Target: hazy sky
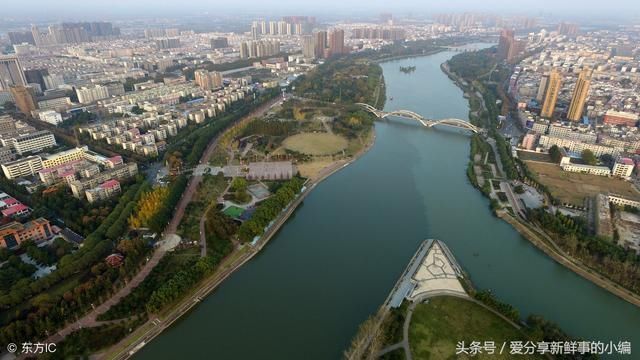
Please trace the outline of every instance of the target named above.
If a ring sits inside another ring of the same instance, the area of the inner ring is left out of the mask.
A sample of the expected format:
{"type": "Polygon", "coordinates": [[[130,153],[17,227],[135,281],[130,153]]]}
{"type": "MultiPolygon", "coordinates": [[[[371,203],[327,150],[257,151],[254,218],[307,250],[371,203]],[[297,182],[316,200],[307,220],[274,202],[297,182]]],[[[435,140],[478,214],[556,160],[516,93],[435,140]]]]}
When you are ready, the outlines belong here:
{"type": "Polygon", "coordinates": [[[522,13],[537,15],[541,13],[564,15],[573,13],[578,16],[598,14],[623,14],[627,16],[638,16],[640,12],[640,0],[540,0],[512,1],[496,0],[338,0],[224,0],[189,0],[185,1],[175,0],[3,0],[1,19],[5,16],[48,16],[68,17],[82,15],[99,18],[126,14],[134,16],[149,13],[153,15],[168,14],[187,14],[207,11],[211,13],[222,12],[227,13],[239,10],[246,14],[265,12],[283,14],[311,12],[341,14],[373,13],[383,11],[405,14],[409,12],[418,13],[446,11],[470,11],[522,13]]]}

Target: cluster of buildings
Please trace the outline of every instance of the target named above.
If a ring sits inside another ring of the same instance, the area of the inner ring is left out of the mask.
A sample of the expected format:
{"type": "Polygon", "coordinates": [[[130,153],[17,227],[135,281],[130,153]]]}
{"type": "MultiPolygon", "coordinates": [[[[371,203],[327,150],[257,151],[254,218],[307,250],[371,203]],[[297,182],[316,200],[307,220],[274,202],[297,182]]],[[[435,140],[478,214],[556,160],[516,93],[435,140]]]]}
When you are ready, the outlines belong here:
{"type": "Polygon", "coordinates": [[[345,44],[345,33],[343,29],[336,28],[329,31],[319,31],[312,35],[306,35],[302,37],[302,49],[304,57],[308,59],[317,59],[328,58],[333,56],[337,56],[349,53],[349,49],[345,44]]]}
{"type": "Polygon", "coordinates": [[[271,21],[261,20],[252,22],[251,31],[252,36],[255,40],[259,35],[282,36],[287,36],[309,34],[316,23],[315,17],[309,16],[286,16],[278,21],[271,21]]]}
{"type": "Polygon", "coordinates": [[[597,158],[606,154],[617,161],[609,166],[593,166],[567,162],[561,164],[563,170],[607,176],[614,176],[630,179],[640,151],[640,134],[638,127],[640,77],[636,76],[638,61],[632,35],[622,32],[599,31],[580,34],[576,25],[563,23],[559,26],[557,31],[549,33],[545,31],[530,34],[529,41],[540,47],[539,51],[519,62],[510,80],[509,93],[518,103],[519,119],[527,132],[520,146],[529,151],[547,151],[554,145],[566,151],[570,157],[578,158],[583,151],[590,150],[597,158]]]}
{"type": "Polygon", "coordinates": [[[240,55],[240,59],[246,59],[260,57],[265,57],[274,56],[280,53],[280,40],[252,40],[250,41],[246,41],[241,43],[239,49],[240,55]]]}
{"type": "Polygon", "coordinates": [[[28,207],[6,193],[0,191],[0,209],[1,213],[0,222],[0,248],[14,248],[19,246],[22,242],[29,241],[40,242],[48,240],[53,237],[57,229],[50,225],[49,221],[43,218],[39,218],[22,223],[31,211],[28,207]]]}
{"type": "Polygon", "coordinates": [[[177,135],[178,131],[187,125],[187,118],[180,116],[175,118],[173,113],[158,114],[157,112],[146,112],[141,115],[122,118],[115,120],[106,121],[96,124],[79,127],[77,131],[81,134],[86,134],[93,140],[102,140],[111,145],[136,153],[146,156],[156,156],[166,148],[166,139],[177,135]]]}
{"type": "Polygon", "coordinates": [[[120,35],[120,29],[114,26],[109,22],[83,22],[81,23],[65,23],[49,26],[46,31],[43,31],[36,26],[32,26],[30,31],[12,31],[8,33],[11,45],[31,44],[35,46],[41,46],[65,44],[80,43],[117,37],[120,35]]]}
{"type": "Polygon", "coordinates": [[[10,115],[0,116],[0,163],[5,163],[16,160],[19,156],[25,156],[37,153],[45,149],[56,145],[56,140],[51,132],[43,130],[39,131],[32,127],[16,120],[10,115]]]}

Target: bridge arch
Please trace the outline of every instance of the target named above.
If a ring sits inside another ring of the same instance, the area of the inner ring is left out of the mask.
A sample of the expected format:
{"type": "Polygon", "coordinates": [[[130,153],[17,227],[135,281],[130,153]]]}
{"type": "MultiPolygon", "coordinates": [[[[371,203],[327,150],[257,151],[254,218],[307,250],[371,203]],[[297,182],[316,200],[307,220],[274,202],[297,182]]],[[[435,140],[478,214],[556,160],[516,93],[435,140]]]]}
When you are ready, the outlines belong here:
{"type": "Polygon", "coordinates": [[[474,133],[480,133],[481,129],[467,121],[461,120],[462,119],[451,118],[436,120],[427,119],[421,115],[409,110],[396,110],[389,112],[385,112],[365,103],[356,103],[365,110],[380,118],[385,118],[389,116],[396,116],[418,121],[424,126],[431,128],[439,125],[452,127],[461,129],[468,130],[474,133]]]}

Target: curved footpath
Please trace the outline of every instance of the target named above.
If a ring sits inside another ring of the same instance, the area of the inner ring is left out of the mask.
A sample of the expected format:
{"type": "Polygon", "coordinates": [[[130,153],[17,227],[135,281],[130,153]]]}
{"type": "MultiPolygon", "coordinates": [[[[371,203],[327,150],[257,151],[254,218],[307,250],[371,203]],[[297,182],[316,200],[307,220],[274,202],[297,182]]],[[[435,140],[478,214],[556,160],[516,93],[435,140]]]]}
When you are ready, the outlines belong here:
{"type": "Polygon", "coordinates": [[[505,321],[516,329],[521,330],[521,326],[513,322],[513,321],[491,307],[476,299],[471,297],[452,292],[444,291],[434,291],[433,293],[423,294],[410,304],[407,311],[403,325],[403,338],[401,342],[389,346],[378,352],[377,357],[398,349],[403,348],[405,355],[405,359],[410,360],[412,359],[412,355],[409,343],[409,329],[413,313],[416,306],[431,298],[440,297],[453,297],[465,300],[473,303],[489,311],[500,318],[505,321]]]}
{"type": "Polygon", "coordinates": [[[362,150],[348,160],[340,160],[323,169],[315,178],[306,182],[305,188],[297,197],[279,216],[261,237],[255,245],[221,266],[225,270],[213,274],[181,301],[174,309],[164,316],[162,320],[156,316],[151,317],[149,321],[129,336],[110,348],[107,352],[98,357],[108,359],[127,359],[160,334],[182,316],[188,312],[233,273],[260,252],[269,241],[287,221],[297,208],[318,184],[355,161],[369,150],[375,142],[375,130],[372,126],[372,135],[369,141],[362,150]]]}
{"type": "MultiPolygon", "coordinates": [[[[68,335],[74,331],[84,328],[98,326],[104,323],[110,323],[109,321],[105,322],[98,321],[97,317],[108,310],[112,306],[118,303],[121,299],[125,297],[145,279],[151,271],[160,261],[164,256],[168,249],[165,247],[161,246],[156,249],[151,257],[125,286],[116,291],[116,293],[107,300],[76,321],[67,325],[56,333],[48,337],[44,342],[47,343],[59,343],[68,335]]],[[[172,218],[168,224],[164,232],[164,240],[168,239],[175,238],[177,229],[184,215],[185,210],[192,198],[202,178],[201,176],[192,176],[189,180],[188,184],[179,201],[172,218]]],[[[228,127],[230,128],[240,123],[248,121],[254,117],[262,115],[281,100],[281,96],[277,96],[259,107],[228,127]]],[[[218,143],[220,136],[216,136],[211,141],[205,150],[201,157],[200,162],[208,162],[210,157],[218,143]]],[[[221,133],[225,133],[228,129],[221,133]]]]}

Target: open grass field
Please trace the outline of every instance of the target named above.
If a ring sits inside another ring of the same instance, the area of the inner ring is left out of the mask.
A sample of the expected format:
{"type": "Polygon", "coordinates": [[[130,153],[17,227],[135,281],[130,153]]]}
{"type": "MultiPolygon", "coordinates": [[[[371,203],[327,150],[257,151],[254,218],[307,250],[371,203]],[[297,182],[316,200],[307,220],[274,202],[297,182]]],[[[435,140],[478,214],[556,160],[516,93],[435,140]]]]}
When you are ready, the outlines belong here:
{"type": "MultiPolygon", "coordinates": [[[[412,354],[414,359],[463,359],[468,358],[479,359],[510,358],[509,351],[509,342],[513,340],[527,342],[526,335],[498,316],[477,304],[463,299],[443,296],[430,299],[428,303],[418,304],[415,308],[409,329],[409,342],[412,354]],[[463,340],[467,348],[471,341],[478,341],[482,344],[486,341],[494,341],[496,348],[494,355],[482,354],[472,356],[456,355],[456,343],[463,340]],[[505,348],[506,354],[498,354],[504,341],[508,342],[505,348]]],[[[525,358],[543,358],[528,355],[525,358]]]]}
{"type": "Polygon", "coordinates": [[[321,170],[333,163],[333,161],[329,160],[314,160],[314,161],[302,163],[297,164],[298,172],[299,170],[300,175],[306,178],[314,179],[317,177],[321,170]]]}
{"type": "Polygon", "coordinates": [[[526,164],[531,171],[536,174],[539,181],[548,187],[554,197],[564,203],[568,203],[580,206],[584,204],[585,197],[590,197],[600,193],[615,193],[634,200],[640,200],[640,193],[634,189],[632,184],[621,179],[593,175],[565,172],[557,164],[547,164],[527,161],[526,164]]]}
{"type": "Polygon", "coordinates": [[[327,133],[300,133],[286,138],[283,142],[283,146],[287,149],[310,155],[327,155],[334,154],[343,150],[348,146],[348,141],[343,137],[338,135],[327,133]]]}

